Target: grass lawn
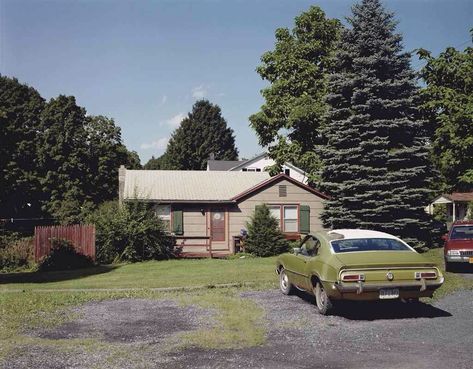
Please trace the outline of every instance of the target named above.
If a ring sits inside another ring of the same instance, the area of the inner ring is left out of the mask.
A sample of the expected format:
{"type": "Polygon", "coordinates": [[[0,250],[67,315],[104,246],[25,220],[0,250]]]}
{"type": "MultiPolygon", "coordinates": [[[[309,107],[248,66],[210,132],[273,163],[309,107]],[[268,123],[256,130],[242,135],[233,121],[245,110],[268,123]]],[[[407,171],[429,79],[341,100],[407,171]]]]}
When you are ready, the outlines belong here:
{"type": "Polygon", "coordinates": [[[153,261],[131,264],[126,264],[110,266],[105,266],[73,271],[36,273],[22,273],[0,274],[0,292],[7,290],[58,289],[90,289],[143,288],[180,287],[207,286],[217,284],[240,283],[271,284],[276,286],[275,263],[275,257],[266,258],[224,259],[191,259],[160,261],[153,261]]]}

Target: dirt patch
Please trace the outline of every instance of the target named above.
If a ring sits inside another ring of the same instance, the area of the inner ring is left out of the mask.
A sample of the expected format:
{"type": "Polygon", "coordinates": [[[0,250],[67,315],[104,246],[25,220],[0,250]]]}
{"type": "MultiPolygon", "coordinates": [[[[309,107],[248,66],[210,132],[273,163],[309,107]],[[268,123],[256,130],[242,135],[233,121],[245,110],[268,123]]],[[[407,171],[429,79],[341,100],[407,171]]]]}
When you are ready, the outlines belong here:
{"type": "Polygon", "coordinates": [[[98,338],[108,342],[114,342],[131,343],[135,342],[146,343],[157,343],[169,336],[180,332],[192,330],[200,327],[203,315],[208,315],[204,310],[191,306],[180,306],[173,300],[122,299],[87,303],[71,311],[71,314],[79,316],[78,318],[52,329],[40,329],[29,333],[40,338],[53,339],[98,338]]]}
{"type": "Polygon", "coordinates": [[[0,367],[5,369],[54,368],[72,368],[76,369],[89,368],[149,368],[160,367],[174,360],[171,356],[165,354],[170,348],[169,344],[174,344],[180,333],[209,327],[212,321],[213,311],[207,310],[194,306],[182,306],[172,300],[128,299],[118,299],[87,303],[66,312],[71,320],[57,327],[47,329],[43,328],[26,332],[32,341],[28,344],[19,344],[16,348],[0,367]]]}

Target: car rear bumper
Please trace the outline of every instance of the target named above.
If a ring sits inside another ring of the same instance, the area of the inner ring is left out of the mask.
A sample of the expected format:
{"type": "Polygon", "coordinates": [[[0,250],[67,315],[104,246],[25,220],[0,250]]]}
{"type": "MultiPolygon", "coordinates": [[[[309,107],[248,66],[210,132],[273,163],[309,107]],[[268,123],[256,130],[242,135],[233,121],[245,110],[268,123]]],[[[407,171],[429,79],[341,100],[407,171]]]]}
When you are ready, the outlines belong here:
{"type": "Polygon", "coordinates": [[[385,289],[399,289],[399,298],[410,299],[408,298],[428,297],[432,297],[434,291],[442,285],[444,280],[442,276],[440,281],[437,280],[433,281],[423,280],[403,283],[381,284],[357,282],[349,285],[336,282],[331,284],[326,290],[330,297],[336,299],[359,300],[379,300],[380,290],[385,289]]]}

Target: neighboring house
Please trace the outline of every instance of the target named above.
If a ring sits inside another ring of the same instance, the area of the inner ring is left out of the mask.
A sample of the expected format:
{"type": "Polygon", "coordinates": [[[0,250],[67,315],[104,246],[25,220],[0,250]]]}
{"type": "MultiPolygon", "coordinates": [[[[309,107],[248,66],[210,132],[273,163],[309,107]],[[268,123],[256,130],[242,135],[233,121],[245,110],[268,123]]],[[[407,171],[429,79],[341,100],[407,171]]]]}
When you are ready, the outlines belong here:
{"type": "Polygon", "coordinates": [[[429,205],[426,209],[428,213],[433,214],[434,207],[439,204],[445,204],[447,209],[447,223],[455,222],[457,220],[464,220],[468,215],[468,203],[473,201],[473,192],[455,192],[450,194],[443,194],[434,199],[429,205]]]}
{"type": "Polygon", "coordinates": [[[323,207],[323,202],[327,196],[282,173],[271,178],[267,172],[197,171],[128,170],[122,166],[119,171],[119,198],[121,202],[136,199],[153,203],[156,211],[170,232],[175,234],[178,246],[182,247],[183,254],[189,256],[211,256],[226,255],[235,252],[235,243],[257,206],[264,203],[269,206],[273,215],[279,220],[281,229],[288,239],[299,239],[302,234],[323,229],[319,215],[323,207]]]}
{"type": "MultiPolygon", "coordinates": [[[[239,161],[214,160],[211,156],[207,163],[207,171],[234,171],[257,172],[264,172],[269,167],[274,165],[275,161],[268,157],[267,153],[263,153],[251,159],[239,161]]],[[[282,172],[300,182],[307,184],[307,174],[301,169],[287,162],[282,166],[282,172]]]]}

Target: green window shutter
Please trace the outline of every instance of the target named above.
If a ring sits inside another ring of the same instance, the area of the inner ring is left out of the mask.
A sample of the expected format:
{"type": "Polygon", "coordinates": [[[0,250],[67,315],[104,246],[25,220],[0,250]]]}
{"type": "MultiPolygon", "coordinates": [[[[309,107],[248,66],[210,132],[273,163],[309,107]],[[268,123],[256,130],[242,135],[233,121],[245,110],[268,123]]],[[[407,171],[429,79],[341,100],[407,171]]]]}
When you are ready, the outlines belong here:
{"type": "Polygon", "coordinates": [[[173,228],[173,233],[177,235],[182,235],[184,234],[183,215],[183,211],[181,210],[174,210],[172,214],[173,214],[173,225],[172,230],[173,228]]]}
{"type": "Polygon", "coordinates": [[[299,212],[299,232],[305,234],[311,233],[310,232],[310,206],[304,205],[300,205],[299,212]]]}

